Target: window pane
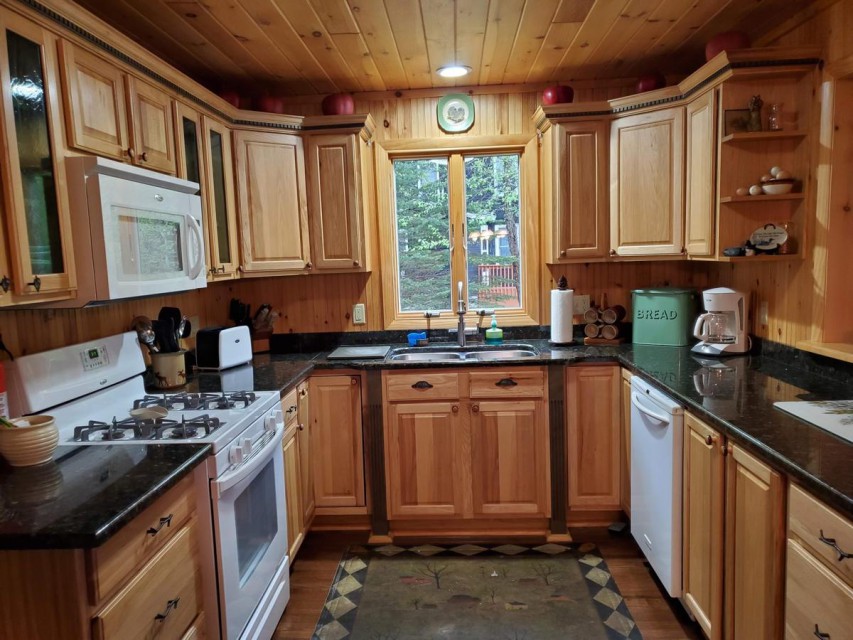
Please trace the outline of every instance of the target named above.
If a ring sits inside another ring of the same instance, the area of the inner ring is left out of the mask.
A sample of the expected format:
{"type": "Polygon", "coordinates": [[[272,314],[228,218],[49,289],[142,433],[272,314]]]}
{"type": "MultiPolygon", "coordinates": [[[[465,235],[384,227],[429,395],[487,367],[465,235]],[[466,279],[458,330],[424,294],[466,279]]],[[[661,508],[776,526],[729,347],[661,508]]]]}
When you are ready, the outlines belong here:
{"type": "Polygon", "coordinates": [[[400,310],[404,312],[430,310],[449,310],[451,295],[448,180],[448,162],[446,158],[399,160],[394,161],[398,250],[398,275],[400,295],[400,310]]]}
{"type": "Polygon", "coordinates": [[[200,164],[198,144],[198,137],[197,126],[195,122],[189,118],[183,117],[182,120],[185,155],[185,164],[187,180],[198,183],[200,183],[200,164]]]}
{"type": "Polygon", "coordinates": [[[231,263],[231,254],[226,192],[225,187],[225,170],[223,140],[221,134],[216,131],[210,131],[211,162],[212,168],[214,198],[218,254],[219,260],[226,263],[231,263]]]}
{"type": "Polygon", "coordinates": [[[467,267],[469,308],[521,308],[521,242],[519,182],[520,158],[518,154],[505,155],[471,156],[465,157],[465,196],[468,237],[467,242],[467,267]]]}

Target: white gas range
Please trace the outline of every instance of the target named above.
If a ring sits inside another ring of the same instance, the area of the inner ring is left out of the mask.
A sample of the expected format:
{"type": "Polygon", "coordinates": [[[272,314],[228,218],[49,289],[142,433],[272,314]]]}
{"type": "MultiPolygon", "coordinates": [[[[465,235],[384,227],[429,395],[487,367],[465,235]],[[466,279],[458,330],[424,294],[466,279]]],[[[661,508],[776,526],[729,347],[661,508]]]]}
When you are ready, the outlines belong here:
{"type": "Polygon", "coordinates": [[[209,638],[266,640],[270,639],[289,599],[289,585],[283,457],[281,447],[284,425],[278,392],[245,390],[213,393],[146,393],[143,378],[145,362],[135,332],[128,333],[16,359],[9,368],[9,403],[11,416],[41,413],[53,415],[60,431],[60,443],[84,446],[119,446],[130,444],[210,443],[213,452],[206,462],[209,484],[207,495],[199,495],[198,513],[201,529],[212,532],[200,542],[205,566],[205,610],[220,614],[207,616],[209,638]],[[161,417],[131,417],[133,409],[160,407],[161,417]]]}

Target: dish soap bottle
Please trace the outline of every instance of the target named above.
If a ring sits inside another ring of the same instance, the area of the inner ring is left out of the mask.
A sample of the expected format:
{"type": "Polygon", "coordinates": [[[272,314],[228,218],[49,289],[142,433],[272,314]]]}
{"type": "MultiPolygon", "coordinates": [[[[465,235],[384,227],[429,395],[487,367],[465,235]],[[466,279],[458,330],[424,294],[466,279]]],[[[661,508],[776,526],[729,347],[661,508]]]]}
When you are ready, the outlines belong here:
{"type": "Polygon", "coordinates": [[[492,314],[491,323],[491,327],[485,331],[485,340],[486,344],[496,345],[502,343],[503,339],[503,329],[498,328],[496,314],[492,314]]]}

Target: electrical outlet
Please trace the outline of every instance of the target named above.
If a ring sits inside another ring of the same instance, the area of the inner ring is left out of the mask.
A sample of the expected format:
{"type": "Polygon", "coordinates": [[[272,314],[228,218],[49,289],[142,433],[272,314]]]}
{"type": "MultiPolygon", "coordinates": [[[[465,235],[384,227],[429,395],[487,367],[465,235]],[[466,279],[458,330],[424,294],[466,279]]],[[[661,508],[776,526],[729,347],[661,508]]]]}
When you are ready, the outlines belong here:
{"type": "Polygon", "coordinates": [[[759,305],[759,324],[762,326],[767,326],[769,322],[768,314],[769,314],[767,301],[761,301],[759,305]]]}
{"type": "Polygon", "coordinates": [[[365,305],[362,303],[354,304],[352,316],[353,324],[357,325],[361,325],[366,324],[366,312],[365,305]]]}
{"type": "Polygon", "coordinates": [[[575,294],[573,297],[573,315],[580,315],[584,314],[586,310],[590,308],[590,295],[581,295],[575,294]]]}

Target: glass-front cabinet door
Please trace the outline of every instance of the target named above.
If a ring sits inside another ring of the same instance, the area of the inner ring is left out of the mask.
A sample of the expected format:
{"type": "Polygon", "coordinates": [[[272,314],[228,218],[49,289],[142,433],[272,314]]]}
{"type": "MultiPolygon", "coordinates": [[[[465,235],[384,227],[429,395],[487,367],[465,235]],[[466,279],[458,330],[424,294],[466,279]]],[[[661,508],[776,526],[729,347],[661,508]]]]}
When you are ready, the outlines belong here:
{"type": "Polygon", "coordinates": [[[10,11],[0,9],[0,48],[0,92],[2,96],[2,154],[0,158],[6,255],[9,272],[0,273],[0,290],[7,299],[9,291],[22,297],[24,301],[34,301],[75,289],[75,279],[65,175],[62,154],[56,51],[56,38],[50,33],[10,11]]]}
{"type": "Polygon", "coordinates": [[[219,279],[237,277],[239,261],[238,251],[232,152],[230,131],[224,124],[209,117],[202,116],[203,136],[207,192],[204,196],[207,207],[211,271],[214,278],[219,279]]]}

